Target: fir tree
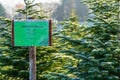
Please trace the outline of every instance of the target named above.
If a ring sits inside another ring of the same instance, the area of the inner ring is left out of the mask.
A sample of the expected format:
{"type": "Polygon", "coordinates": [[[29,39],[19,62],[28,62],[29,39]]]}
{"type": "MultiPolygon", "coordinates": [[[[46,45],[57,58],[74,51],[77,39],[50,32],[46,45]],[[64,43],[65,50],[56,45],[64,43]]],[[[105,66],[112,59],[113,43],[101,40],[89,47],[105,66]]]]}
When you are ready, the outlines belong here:
{"type": "MultiPolygon", "coordinates": [[[[0,20],[2,20],[4,25],[4,26],[0,28],[0,37],[1,35],[0,44],[0,69],[0,74],[4,76],[0,79],[3,80],[9,79],[16,80],[28,80],[29,78],[29,59],[28,48],[26,47],[15,47],[11,45],[11,20],[3,17],[1,17],[0,20]]],[[[52,47],[38,47],[37,50],[37,64],[36,62],[37,68],[37,80],[43,79],[44,80],[52,80],[57,78],[57,80],[61,80],[62,76],[60,73],[64,73],[66,72],[66,68],[64,71],[64,66],[62,65],[70,65],[70,63],[66,63],[70,61],[73,65],[75,63],[71,60],[75,60],[72,58],[68,57],[63,54],[59,55],[61,54],[57,53],[57,48],[50,46],[52,47]]],[[[32,4],[34,3],[28,0],[24,0],[26,5],[26,8],[24,9],[20,9],[16,11],[23,16],[17,19],[25,19],[29,16],[34,17],[36,19],[47,19],[46,15],[44,15],[44,11],[40,9],[40,10],[34,8],[38,6],[42,7],[41,6],[40,4],[32,4]]],[[[65,77],[66,79],[66,76],[65,77]]]]}
{"type": "MultiPolygon", "coordinates": [[[[86,0],[86,1],[89,5],[90,9],[94,12],[91,13],[95,15],[94,19],[88,20],[94,23],[94,25],[90,27],[89,26],[87,31],[89,32],[88,38],[87,36],[85,39],[87,41],[86,48],[90,49],[89,50],[89,53],[88,51],[86,52],[90,54],[88,55],[87,55],[86,59],[82,59],[83,60],[79,62],[76,69],[78,70],[77,74],[75,74],[79,77],[84,79],[85,80],[120,80],[119,74],[120,76],[119,56],[119,39],[118,41],[117,37],[119,26],[119,21],[118,17],[119,11],[119,2],[115,0],[111,1],[112,0],[86,0]]],[[[82,46],[86,45],[84,44],[85,45],[80,45],[82,46]]],[[[81,58],[81,56],[79,57],[81,58]]]]}
{"type": "MultiPolygon", "coordinates": [[[[74,58],[76,58],[75,63],[80,60],[81,61],[83,59],[87,59],[87,51],[89,51],[89,49],[85,48],[87,43],[86,43],[85,39],[85,35],[89,34],[88,33],[88,31],[85,32],[86,26],[79,25],[81,24],[79,22],[76,15],[74,14],[76,14],[74,10],[74,8],[71,13],[71,14],[70,18],[62,22],[61,23],[62,29],[57,33],[58,41],[60,44],[58,47],[60,50],[60,52],[65,53],[65,54],[70,56],[74,58]]],[[[77,67],[76,69],[77,65],[75,64],[73,65],[69,65],[65,67],[68,68],[70,70],[69,73],[70,74],[74,75],[67,80],[71,80],[73,79],[77,80],[81,80],[83,79],[78,76],[77,77],[75,73],[77,73],[77,67]]]]}
{"type": "Polygon", "coordinates": [[[119,25],[119,1],[113,0],[115,1],[107,0],[86,0],[86,1],[89,5],[90,9],[94,12],[91,12],[95,15],[94,19],[88,20],[94,23],[94,25],[90,27],[82,29],[84,30],[82,31],[79,29],[74,28],[73,30],[74,25],[71,29],[69,24],[70,23],[65,24],[65,28],[67,24],[68,25],[64,32],[64,27],[63,29],[63,33],[60,35],[62,39],[61,40],[67,45],[62,45],[63,48],[61,49],[65,49],[65,48],[67,49],[62,51],[64,52],[71,53],[76,57],[79,59],[78,65],[75,67],[69,68],[70,70],[70,72],[74,73],[78,78],[78,80],[82,80],[80,79],[87,80],[120,80],[120,76],[119,55],[119,42],[120,42],[117,35],[118,35],[119,25]],[[76,29],[76,31],[78,33],[85,31],[85,35],[77,38],[75,38],[75,34],[73,34],[74,30],[75,29],[76,29]],[[67,36],[70,35],[69,37],[67,36]]]}
{"type": "MultiPolygon", "coordinates": [[[[1,17],[1,20],[4,22],[0,24],[4,24],[4,26],[0,28],[1,37],[1,41],[0,43],[1,47],[0,52],[1,50],[1,55],[0,55],[2,58],[0,59],[1,63],[1,71],[0,69],[1,74],[5,75],[6,76],[14,78],[12,79],[16,79],[18,78],[23,80],[27,80],[29,79],[28,75],[29,71],[29,56],[27,47],[15,47],[11,45],[11,21],[12,20],[1,17]]],[[[38,80],[40,76],[43,71],[47,70],[47,68],[51,68],[46,66],[47,65],[49,66],[50,64],[50,62],[47,63],[48,60],[49,62],[50,57],[48,57],[52,54],[51,53],[55,51],[55,50],[50,47],[50,48],[38,48],[37,51],[38,52],[37,57],[41,57],[41,58],[37,58],[37,62],[38,70],[37,74],[38,78],[37,76],[38,80]],[[43,69],[41,65],[45,65],[43,69]],[[46,59],[45,60],[46,54],[48,59],[46,59]],[[40,54],[40,53],[44,53],[45,54],[40,54]],[[44,52],[42,51],[45,50],[44,52]],[[41,51],[39,50],[41,49],[41,51]],[[48,53],[49,51],[49,55],[48,53]],[[41,60],[42,59],[42,62],[41,60]]],[[[39,4],[34,4],[30,1],[29,0],[25,0],[26,5],[26,9],[21,10],[23,9],[21,9],[17,11],[23,15],[23,16],[26,15],[26,17],[29,16],[33,17],[37,19],[43,19],[48,18],[40,13],[42,12],[32,7],[39,6],[39,4]],[[38,15],[39,14],[41,15],[38,15]]]]}

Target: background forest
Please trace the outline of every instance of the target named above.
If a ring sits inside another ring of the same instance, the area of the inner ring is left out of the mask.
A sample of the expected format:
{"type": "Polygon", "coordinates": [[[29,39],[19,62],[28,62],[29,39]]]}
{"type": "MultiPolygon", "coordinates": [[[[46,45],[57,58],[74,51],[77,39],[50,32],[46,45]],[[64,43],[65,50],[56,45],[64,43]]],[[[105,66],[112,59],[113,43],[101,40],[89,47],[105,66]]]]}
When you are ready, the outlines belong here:
{"type": "MultiPolygon", "coordinates": [[[[59,21],[59,23],[52,22],[53,31],[52,38],[52,46],[46,47],[37,47],[37,56],[36,54],[37,60],[36,64],[37,66],[37,80],[120,80],[120,27],[119,29],[120,23],[120,0],[84,0],[84,5],[87,4],[91,13],[89,13],[90,15],[94,13],[94,17],[89,19],[89,17],[86,18],[88,22],[94,24],[92,25],[86,25],[88,24],[81,25],[80,20],[80,15],[85,11],[80,11],[78,6],[82,3],[77,0],[72,0],[77,3],[72,6],[70,6],[74,8],[69,12],[69,16],[66,12],[67,17],[64,18],[64,19],[60,16],[56,16],[58,15],[64,11],[62,11],[57,13],[57,9],[59,11],[65,7],[60,5],[56,10],[56,12],[53,12],[52,16],[59,21]],[[56,30],[59,24],[60,30],[56,30]],[[77,11],[81,12],[79,16],[77,11]],[[78,9],[76,11],[75,5],[78,9]]],[[[1,4],[0,6],[0,59],[0,80],[29,80],[29,59],[28,48],[26,47],[15,47],[11,45],[11,21],[13,21],[9,18],[6,18],[7,15],[3,6],[1,4]]],[[[15,19],[26,19],[26,17],[30,16],[35,18],[36,19],[50,19],[51,17],[49,10],[47,10],[41,9],[42,5],[37,3],[33,4],[33,2],[29,0],[24,0],[26,6],[24,9],[20,9],[16,11],[19,15],[21,17],[15,17],[15,19]],[[37,7],[38,9],[35,8],[37,7]]],[[[63,0],[64,5],[65,3],[69,0],[63,0]]],[[[85,20],[83,16],[82,15],[82,19],[85,20]]],[[[88,13],[85,14],[89,16],[88,13]]],[[[68,2],[73,1],[71,0],[68,2]]]]}

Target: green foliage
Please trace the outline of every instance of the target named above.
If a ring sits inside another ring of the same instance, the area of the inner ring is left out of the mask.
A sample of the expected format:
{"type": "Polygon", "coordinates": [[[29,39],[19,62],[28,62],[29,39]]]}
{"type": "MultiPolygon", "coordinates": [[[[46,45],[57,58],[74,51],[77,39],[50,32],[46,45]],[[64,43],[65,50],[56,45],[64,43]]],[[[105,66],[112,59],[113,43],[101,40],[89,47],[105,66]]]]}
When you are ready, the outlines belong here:
{"type": "Polygon", "coordinates": [[[77,40],[73,43],[77,45],[75,42],[79,42],[80,46],[82,46],[84,47],[81,47],[80,52],[81,53],[87,57],[83,58],[78,56],[81,60],[82,59],[78,64],[76,68],[77,69],[79,70],[73,72],[78,76],[78,77],[83,78],[86,80],[119,80],[120,78],[119,74],[120,75],[119,71],[120,67],[119,62],[120,57],[119,56],[119,42],[120,42],[117,38],[119,27],[119,15],[119,5],[118,7],[119,2],[115,0],[111,1],[112,0],[86,0],[86,1],[89,5],[90,9],[92,10],[92,14],[94,14],[95,15],[93,19],[89,20],[90,21],[93,23],[93,26],[87,28],[87,29],[85,30],[89,32],[83,40],[84,43],[80,42],[82,40],[77,41],[77,40]],[[85,53],[90,53],[86,55],[85,54],[85,53]],[[82,49],[86,51],[81,51],[82,49]],[[87,47],[87,51],[86,49],[87,47]]]}
{"type": "MultiPolygon", "coordinates": [[[[7,79],[10,80],[29,80],[29,59],[28,48],[26,47],[15,47],[11,45],[11,34],[12,36],[11,27],[11,20],[3,17],[0,18],[0,19],[2,22],[3,26],[1,26],[0,31],[0,58],[0,73],[3,77],[0,79],[3,80],[7,79]],[[4,77],[5,76],[7,77],[4,77]]],[[[64,54],[60,56],[59,52],[58,54],[57,52],[57,48],[53,47],[55,46],[52,46],[48,47],[38,47],[37,50],[37,59],[36,63],[37,67],[37,80],[44,79],[48,79],[50,78],[45,76],[53,72],[60,74],[58,73],[63,73],[67,71],[67,69],[65,69],[64,65],[68,65],[75,64],[73,61],[75,60],[73,58],[69,58],[69,56],[65,56],[64,54]],[[69,63],[67,62],[68,60],[69,62],[69,63]]],[[[35,7],[39,7],[38,8],[42,5],[39,6],[39,4],[34,4],[30,1],[29,0],[25,0],[26,5],[26,9],[21,9],[17,11],[18,13],[22,14],[22,18],[26,18],[30,16],[36,19],[47,19],[46,15],[43,15],[44,11],[40,10],[36,10],[35,7]],[[25,17],[24,16],[25,14],[25,17]]]]}
{"type": "MultiPolygon", "coordinates": [[[[74,13],[74,11],[71,15],[70,18],[60,23],[62,27],[62,29],[53,35],[56,35],[53,39],[53,45],[55,46],[45,47],[38,47],[37,50],[37,80],[120,80],[120,48],[119,43],[120,45],[120,35],[119,30],[120,22],[119,24],[120,18],[120,11],[119,13],[120,7],[120,1],[118,0],[112,0],[114,1],[108,0],[86,0],[85,2],[90,5],[89,6],[89,7],[94,15],[94,18],[89,20],[89,21],[93,23],[93,25],[89,27],[85,26],[81,26],[77,18],[74,13]],[[58,51],[62,53],[58,53],[58,52],[58,51]]],[[[10,80],[28,80],[29,74],[28,76],[29,70],[29,56],[27,47],[13,47],[11,44],[11,20],[6,18],[0,17],[1,22],[0,29],[0,61],[0,79],[3,80],[7,79],[10,80]]],[[[26,5],[26,9],[21,10],[23,9],[18,10],[18,12],[27,17],[30,16],[36,19],[47,19],[46,15],[43,15],[44,11],[42,10],[37,10],[34,8],[40,5],[38,4],[31,4],[34,3],[28,0],[24,0],[26,5]]]]}
{"type": "MultiPolygon", "coordinates": [[[[22,71],[27,70],[28,68],[28,54],[24,54],[28,52],[26,48],[13,47],[11,44],[11,28],[10,23],[11,25],[11,21],[10,19],[2,18],[1,16],[1,21],[2,19],[4,23],[1,23],[5,25],[1,27],[0,30],[1,41],[0,42],[0,55],[1,59],[0,60],[1,64],[0,65],[1,69],[0,70],[1,74],[6,75],[4,76],[8,76],[8,78],[12,77],[16,78],[20,78],[19,77],[22,71]]],[[[23,78],[22,76],[21,78],[23,78]]]]}
{"type": "MultiPolygon", "coordinates": [[[[0,55],[1,59],[0,60],[1,64],[0,62],[1,66],[0,64],[1,68],[0,70],[1,74],[2,74],[9,77],[9,78],[12,77],[13,79],[17,78],[24,80],[28,80],[29,78],[29,74],[28,76],[29,70],[29,59],[28,55],[29,56],[27,47],[13,47],[11,44],[11,21],[12,20],[1,17],[2,23],[0,23],[5,25],[0,28],[0,31],[1,35],[0,33],[1,38],[0,45],[0,55]]],[[[23,14],[26,14],[28,17],[28,15],[34,17],[35,14],[39,12],[39,11],[34,10],[36,9],[32,10],[35,5],[36,7],[36,3],[34,6],[30,1],[26,0],[25,0],[26,2],[27,7],[26,7],[27,9],[17,11],[23,14]],[[25,12],[26,11],[28,12],[25,12]],[[37,12],[34,12],[35,11],[37,12]]],[[[45,17],[41,17],[39,18],[43,18],[45,17]]],[[[42,54],[39,54],[39,51],[38,54],[40,55],[42,54]]],[[[38,64],[41,62],[37,63],[38,64]]],[[[38,75],[40,75],[39,73],[38,75]]]]}
{"type": "Polygon", "coordinates": [[[89,4],[90,9],[92,10],[92,14],[96,15],[93,17],[95,18],[88,20],[93,23],[93,26],[89,27],[83,27],[85,26],[80,27],[80,25],[76,27],[76,22],[74,26],[74,19],[73,22],[70,18],[69,20],[62,23],[63,27],[62,31],[59,32],[60,41],[58,41],[64,43],[62,44],[64,45],[60,46],[62,52],[69,53],[69,55],[71,55],[75,57],[79,60],[78,65],[71,68],[69,67],[67,68],[71,70],[69,71],[74,74],[77,78],[87,80],[118,80],[120,79],[120,75],[119,71],[120,67],[120,63],[119,46],[119,19],[120,21],[119,16],[120,16],[119,12],[120,8],[119,5],[120,2],[115,0],[111,1],[112,0],[86,0],[87,4],[89,4]]]}
{"type": "Polygon", "coordinates": [[[25,4],[26,4],[26,8],[24,9],[19,9],[15,12],[19,12],[18,13],[23,15],[25,17],[21,17],[27,19],[29,17],[31,17],[35,19],[47,19],[48,17],[48,15],[46,15],[44,10],[41,9],[42,5],[39,3],[34,3],[33,5],[34,0],[30,1],[31,0],[24,0],[25,4]]]}
{"type": "Polygon", "coordinates": [[[85,26],[82,26],[80,25],[76,16],[74,13],[75,12],[71,13],[71,15],[69,19],[64,21],[60,23],[62,27],[62,29],[56,34],[58,38],[61,38],[57,41],[59,41],[61,45],[57,47],[64,49],[65,50],[69,49],[74,50],[75,48],[75,50],[79,49],[80,46],[78,45],[80,44],[76,45],[72,44],[72,42],[75,42],[73,41],[77,39],[78,40],[82,39],[84,35],[86,35],[86,33],[84,33],[84,30],[85,26]]]}
{"type": "MultiPolygon", "coordinates": [[[[88,60],[87,56],[83,54],[82,55],[82,50],[84,53],[89,49],[85,48],[83,49],[84,46],[81,46],[82,43],[83,45],[86,41],[83,40],[85,35],[89,32],[86,31],[85,33],[86,26],[82,26],[80,25],[76,16],[74,12],[72,12],[70,18],[60,23],[62,27],[62,31],[61,29],[56,35],[57,38],[58,36],[58,41],[60,45],[60,46],[57,47],[60,49],[60,52],[65,53],[65,54],[73,57],[77,59],[76,60],[75,62],[77,62],[77,60],[80,61],[83,59],[84,61],[84,59],[88,60]]],[[[73,75],[73,76],[66,79],[64,80],[83,80],[85,79],[81,78],[75,74],[80,73],[76,71],[79,69],[75,68],[78,66],[76,65],[73,66],[66,66],[67,69],[70,70],[68,73],[73,75]]]]}

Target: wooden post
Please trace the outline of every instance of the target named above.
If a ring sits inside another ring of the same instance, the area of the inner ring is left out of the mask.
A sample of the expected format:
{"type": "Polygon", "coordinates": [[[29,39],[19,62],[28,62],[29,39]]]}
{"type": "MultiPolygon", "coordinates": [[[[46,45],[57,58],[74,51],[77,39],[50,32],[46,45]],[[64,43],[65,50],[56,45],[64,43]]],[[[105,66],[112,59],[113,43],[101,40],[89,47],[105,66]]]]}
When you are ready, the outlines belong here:
{"type": "MultiPolygon", "coordinates": [[[[31,46],[30,48],[29,46],[29,80],[36,80],[36,47],[35,46],[31,46]]],[[[27,17],[27,19],[35,19],[32,17],[27,17]]]]}
{"type": "Polygon", "coordinates": [[[33,47],[29,47],[29,69],[30,67],[29,76],[29,80],[36,80],[36,47],[32,46],[33,47]]]}

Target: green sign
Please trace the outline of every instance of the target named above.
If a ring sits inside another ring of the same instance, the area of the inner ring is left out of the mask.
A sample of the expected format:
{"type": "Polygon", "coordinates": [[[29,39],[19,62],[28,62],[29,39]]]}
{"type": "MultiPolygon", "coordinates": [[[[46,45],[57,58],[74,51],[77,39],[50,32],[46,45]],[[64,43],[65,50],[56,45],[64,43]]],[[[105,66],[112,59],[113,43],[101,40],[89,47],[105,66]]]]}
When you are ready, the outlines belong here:
{"type": "Polygon", "coordinates": [[[15,20],[13,21],[12,36],[12,41],[14,46],[49,46],[51,42],[51,21],[49,20],[15,20]]]}

